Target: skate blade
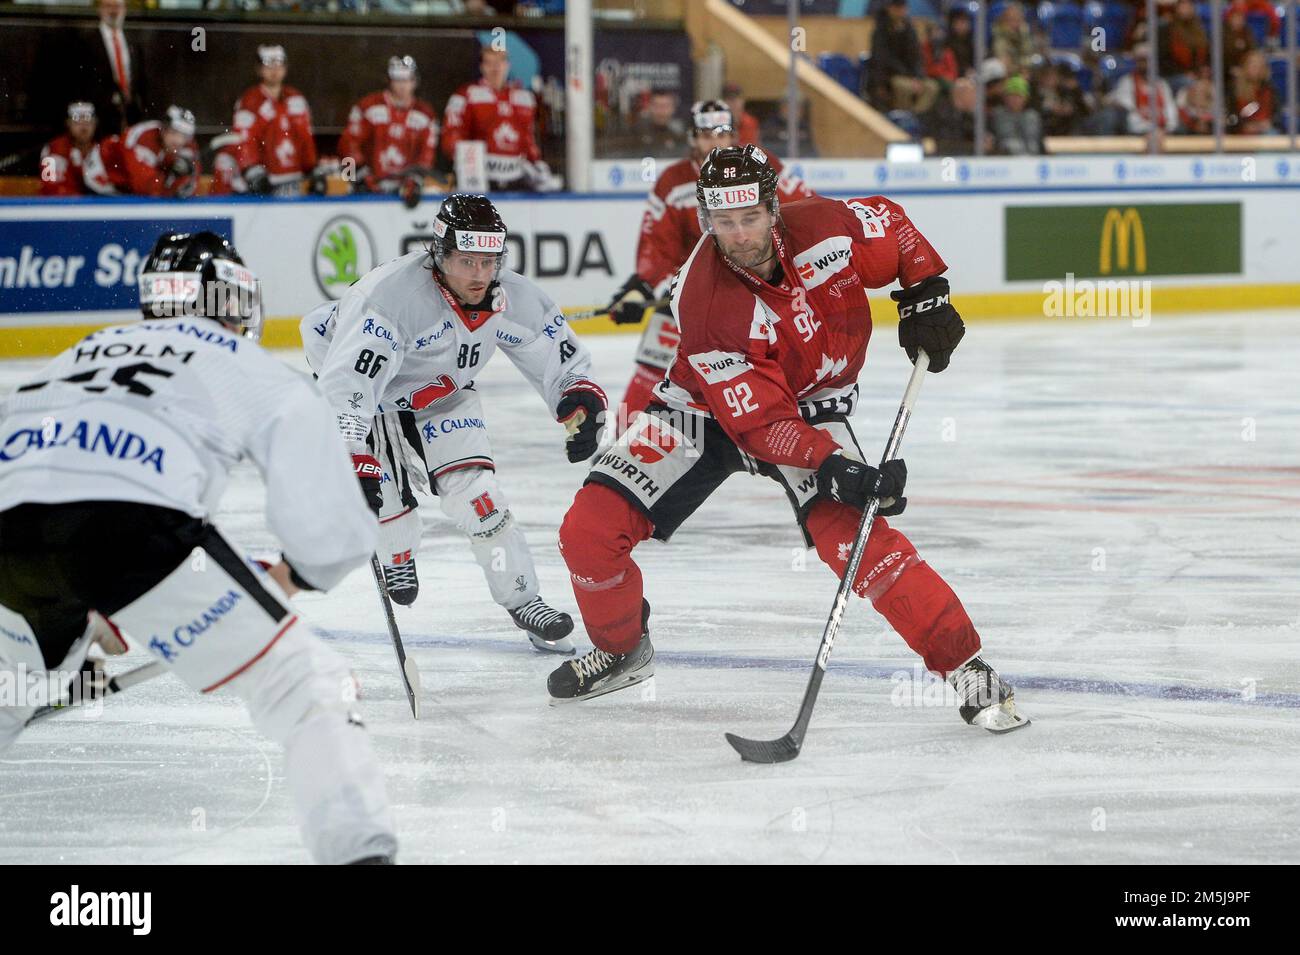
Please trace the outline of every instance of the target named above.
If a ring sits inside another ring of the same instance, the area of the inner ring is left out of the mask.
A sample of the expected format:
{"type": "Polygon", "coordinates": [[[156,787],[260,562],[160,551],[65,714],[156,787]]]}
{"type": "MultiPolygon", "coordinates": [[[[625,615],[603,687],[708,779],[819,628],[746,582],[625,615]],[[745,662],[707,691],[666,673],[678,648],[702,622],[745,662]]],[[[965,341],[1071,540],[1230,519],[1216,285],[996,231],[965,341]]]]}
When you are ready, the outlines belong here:
{"type": "Polygon", "coordinates": [[[1009,699],[1001,704],[987,707],[975,715],[971,724],[998,734],[1010,732],[1030,725],[1031,720],[1016,709],[1013,699],[1009,699]]]}
{"type": "Polygon", "coordinates": [[[633,672],[619,676],[586,693],[570,698],[563,698],[549,697],[549,702],[551,706],[579,703],[618,691],[645,681],[654,675],[653,659],[643,667],[633,672]]]}
{"type": "Polygon", "coordinates": [[[572,656],[575,652],[575,646],[568,635],[556,641],[549,642],[530,631],[524,631],[533,647],[539,651],[572,656]]]}

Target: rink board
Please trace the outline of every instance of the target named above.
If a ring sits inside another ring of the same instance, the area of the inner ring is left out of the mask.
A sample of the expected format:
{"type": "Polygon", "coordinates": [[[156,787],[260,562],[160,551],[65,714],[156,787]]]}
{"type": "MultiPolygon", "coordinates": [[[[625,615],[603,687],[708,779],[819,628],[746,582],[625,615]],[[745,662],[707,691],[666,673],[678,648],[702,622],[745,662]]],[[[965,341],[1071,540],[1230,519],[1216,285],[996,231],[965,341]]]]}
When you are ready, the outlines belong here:
{"type": "MultiPolygon", "coordinates": [[[[1262,179],[1249,182],[1151,183],[1126,171],[1123,184],[1038,187],[970,179],[963,186],[873,182],[838,198],[885,193],[900,202],[948,262],[954,300],[967,319],[1052,319],[1107,315],[1145,322],[1153,316],[1189,311],[1300,306],[1300,286],[1291,267],[1296,221],[1300,220],[1300,183],[1262,179]],[[1133,283],[1143,308],[1100,310],[1061,308],[1061,295],[1075,297],[1078,281],[1133,283]]],[[[194,200],[184,203],[132,200],[0,200],[0,356],[52,354],[97,326],[132,319],[137,269],[159,231],[206,227],[230,237],[263,280],[268,345],[297,346],[296,318],[323,300],[339,298],[355,278],[388,259],[429,244],[436,198],[408,211],[394,200],[376,197],[312,198],[296,200],[194,200]]],[[[496,200],[510,229],[508,265],[535,280],[564,310],[581,311],[602,304],[633,270],[644,200],[634,194],[501,196],[496,200]]],[[[876,320],[894,321],[895,310],[884,289],[872,302],[876,320]]],[[[580,333],[623,331],[602,318],[574,322],[580,333]]]]}

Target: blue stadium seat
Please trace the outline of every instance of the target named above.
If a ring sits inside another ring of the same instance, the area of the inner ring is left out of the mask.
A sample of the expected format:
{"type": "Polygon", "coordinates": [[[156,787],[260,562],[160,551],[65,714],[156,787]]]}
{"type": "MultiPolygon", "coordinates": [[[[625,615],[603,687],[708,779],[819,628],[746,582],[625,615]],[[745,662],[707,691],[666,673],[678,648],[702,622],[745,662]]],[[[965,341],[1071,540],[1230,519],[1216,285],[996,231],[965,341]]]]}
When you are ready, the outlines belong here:
{"type": "Polygon", "coordinates": [[[1271,58],[1270,62],[1271,80],[1276,92],[1281,100],[1285,101],[1287,87],[1286,86],[1286,60],[1285,56],[1271,58]]]}
{"type": "Polygon", "coordinates": [[[1117,56],[1107,55],[1100,58],[1098,65],[1100,76],[1104,90],[1108,91],[1112,89],[1119,79],[1132,72],[1135,66],[1135,62],[1132,56],[1124,55],[1117,56]]]}
{"type": "Polygon", "coordinates": [[[1212,7],[1210,3],[1206,2],[1196,3],[1196,11],[1198,16],[1202,22],[1207,35],[1212,34],[1212,7]]]}
{"type": "Polygon", "coordinates": [[[1270,24],[1270,19],[1266,14],[1258,12],[1248,12],[1246,18],[1247,25],[1253,35],[1257,45],[1263,48],[1267,43],[1270,24]]]}
{"type": "Polygon", "coordinates": [[[816,61],[818,67],[829,76],[856,96],[861,88],[862,70],[862,61],[856,62],[844,54],[831,53],[822,53],[817,56],[816,61]]]}
{"type": "Polygon", "coordinates": [[[1082,43],[1084,14],[1079,4],[1070,2],[1056,3],[1049,34],[1051,49],[1077,49],[1082,43]]]}

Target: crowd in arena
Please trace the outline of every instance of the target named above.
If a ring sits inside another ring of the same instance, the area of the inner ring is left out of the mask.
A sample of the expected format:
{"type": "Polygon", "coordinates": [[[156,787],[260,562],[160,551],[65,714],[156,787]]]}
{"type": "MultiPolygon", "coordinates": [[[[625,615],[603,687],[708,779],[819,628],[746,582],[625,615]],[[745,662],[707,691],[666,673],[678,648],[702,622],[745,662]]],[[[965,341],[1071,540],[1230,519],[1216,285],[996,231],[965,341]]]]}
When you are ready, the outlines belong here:
{"type": "Polygon", "coordinates": [[[98,32],[86,37],[70,72],[74,85],[66,111],[65,130],[45,145],[39,162],[42,196],[131,195],[184,198],[196,194],[202,173],[210,173],[209,194],[301,194],[304,183],[322,195],[330,178],[347,183],[352,192],[393,192],[413,206],[440,156],[451,163],[462,140],[485,143],[484,174],[494,190],[533,190],[555,187],[535,137],[537,103],[532,92],[509,80],[509,53],[489,45],[481,50],[480,77],[454,91],[441,111],[417,96],[419,69],[413,57],[397,54],[387,61],[387,87],[361,96],[351,108],[335,156],[318,156],[310,103],[300,91],[287,83],[289,63],[282,45],[260,45],[257,51],[256,82],[242,93],[234,106],[229,130],[211,141],[211,170],[201,168],[194,113],[174,103],[157,116],[145,115],[147,80],[138,49],[124,34],[125,0],[98,0],[98,32]]]}
{"type": "MultiPolygon", "coordinates": [[[[970,154],[974,149],[977,77],[984,81],[987,117],[984,153],[1010,155],[1043,153],[1045,136],[1211,134],[1215,126],[1210,4],[1183,0],[1160,0],[1156,28],[1151,30],[1144,2],[1045,3],[995,2],[988,5],[986,58],[976,63],[975,3],[950,2],[941,22],[912,17],[906,0],[881,0],[876,9],[871,54],[864,60],[861,83],[864,99],[914,135],[932,137],[940,154],[970,154]],[[1154,90],[1148,84],[1148,67],[1154,55],[1159,76],[1154,90]]],[[[1223,4],[1223,122],[1228,134],[1266,134],[1285,130],[1283,13],[1267,0],[1232,0],[1223,4]]]]}

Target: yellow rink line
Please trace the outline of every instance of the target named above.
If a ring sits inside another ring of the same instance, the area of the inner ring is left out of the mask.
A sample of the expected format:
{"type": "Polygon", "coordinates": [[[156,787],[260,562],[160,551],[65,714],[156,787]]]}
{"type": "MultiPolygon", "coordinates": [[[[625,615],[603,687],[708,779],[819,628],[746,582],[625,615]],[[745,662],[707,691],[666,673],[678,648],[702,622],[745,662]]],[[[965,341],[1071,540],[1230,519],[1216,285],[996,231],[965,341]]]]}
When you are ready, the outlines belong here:
{"type": "MultiPolygon", "coordinates": [[[[1150,310],[1154,318],[1176,313],[1300,307],[1300,284],[1154,286],[1151,290],[1150,310]]],[[[1037,291],[954,295],[953,299],[967,321],[1033,321],[1079,322],[1091,320],[1078,317],[1052,317],[1044,314],[1045,293],[1037,291]]],[[[57,354],[103,324],[41,325],[0,327],[0,358],[42,357],[57,354]]],[[[297,317],[273,317],[266,321],[261,342],[269,348],[301,348],[297,317]]],[[[641,325],[616,325],[606,316],[572,321],[572,326],[581,335],[604,334],[626,334],[637,331],[641,325]]],[[[890,324],[897,322],[895,304],[886,296],[869,298],[875,323],[890,324]]],[[[565,312],[588,311],[590,307],[572,307],[565,312]]],[[[1125,321],[1132,316],[1117,316],[1125,321]]]]}

